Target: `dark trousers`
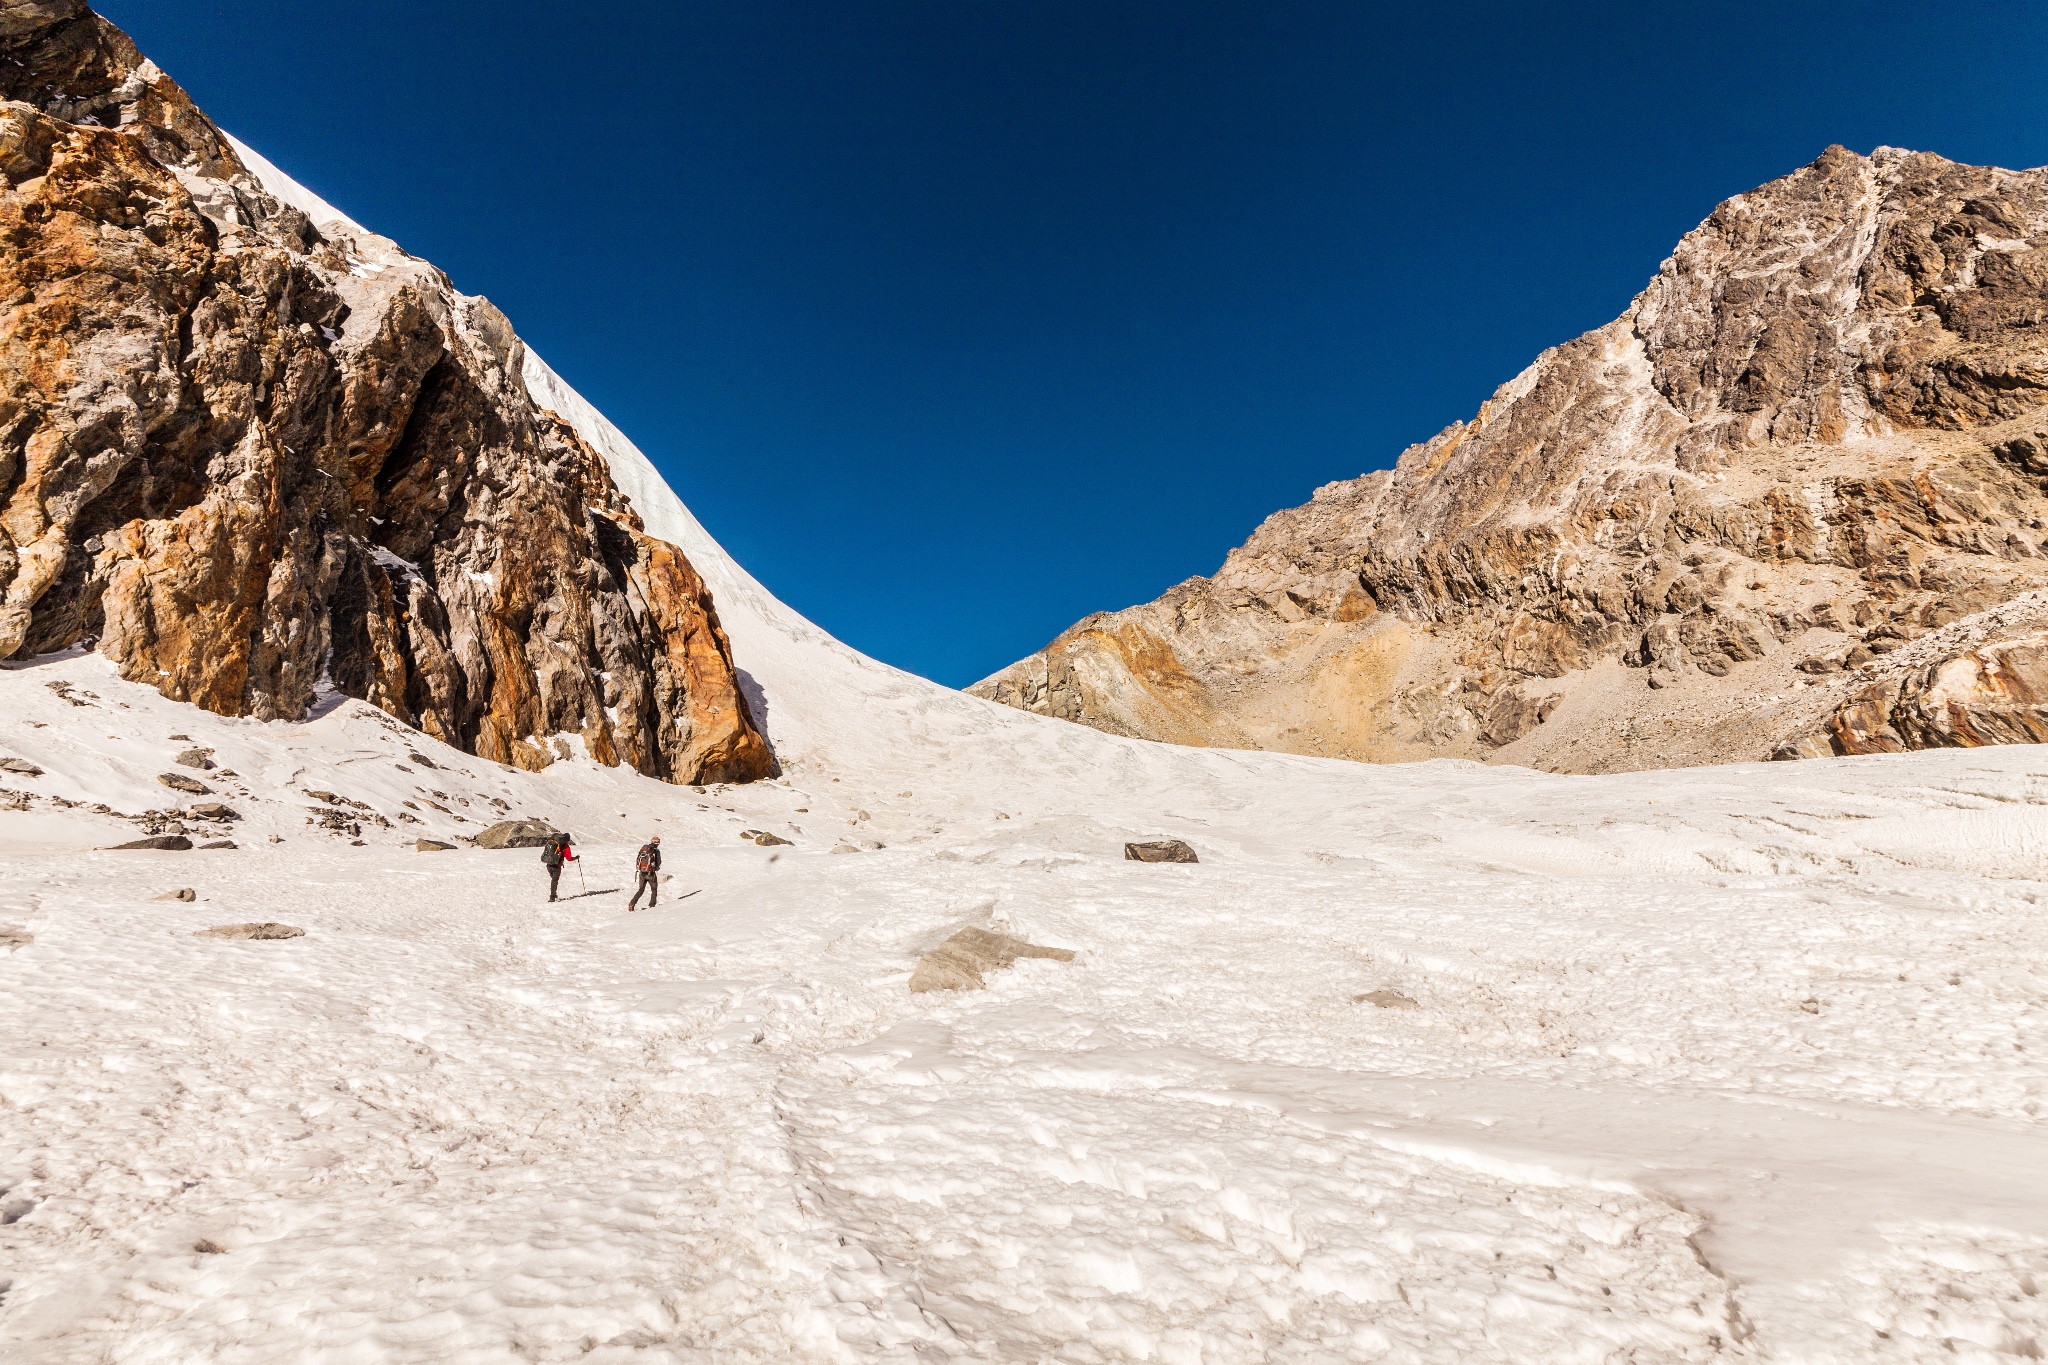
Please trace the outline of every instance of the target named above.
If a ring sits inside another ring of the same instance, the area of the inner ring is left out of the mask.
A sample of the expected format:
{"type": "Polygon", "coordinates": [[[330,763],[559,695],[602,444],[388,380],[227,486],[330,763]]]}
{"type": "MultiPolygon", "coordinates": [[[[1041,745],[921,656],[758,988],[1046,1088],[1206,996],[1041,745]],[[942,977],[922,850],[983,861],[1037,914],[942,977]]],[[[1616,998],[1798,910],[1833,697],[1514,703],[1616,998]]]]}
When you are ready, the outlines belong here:
{"type": "Polygon", "coordinates": [[[636,907],[643,890],[648,896],[650,909],[658,902],[658,884],[657,873],[650,871],[638,872],[638,878],[634,892],[629,904],[629,909],[636,907]]]}
{"type": "Polygon", "coordinates": [[[548,864],[547,868],[550,880],[550,901],[556,900],[559,881],[562,870],[562,864],[548,864]]]}

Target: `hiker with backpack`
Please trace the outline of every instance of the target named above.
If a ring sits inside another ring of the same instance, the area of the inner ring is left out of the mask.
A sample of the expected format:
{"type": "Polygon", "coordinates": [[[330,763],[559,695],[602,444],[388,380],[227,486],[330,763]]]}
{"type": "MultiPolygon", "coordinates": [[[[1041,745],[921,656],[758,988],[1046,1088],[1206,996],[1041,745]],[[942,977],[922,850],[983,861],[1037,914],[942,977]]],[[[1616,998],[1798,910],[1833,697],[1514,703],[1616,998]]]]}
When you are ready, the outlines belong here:
{"type": "Polygon", "coordinates": [[[576,861],[571,847],[569,834],[562,832],[553,832],[542,842],[542,860],[549,874],[550,886],[549,902],[558,901],[558,884],[564,863],[576,861]]]}
{"type": "Polygon", "coordinates": [[[638,901],[643,891],[649,896],[649,908],[654,908],[658,897],[658,875],[661,864],[660,838],[657,834],[639,849],[636,859],[637,882],[628,907],[629,912],[636,910],[638,901]]]}

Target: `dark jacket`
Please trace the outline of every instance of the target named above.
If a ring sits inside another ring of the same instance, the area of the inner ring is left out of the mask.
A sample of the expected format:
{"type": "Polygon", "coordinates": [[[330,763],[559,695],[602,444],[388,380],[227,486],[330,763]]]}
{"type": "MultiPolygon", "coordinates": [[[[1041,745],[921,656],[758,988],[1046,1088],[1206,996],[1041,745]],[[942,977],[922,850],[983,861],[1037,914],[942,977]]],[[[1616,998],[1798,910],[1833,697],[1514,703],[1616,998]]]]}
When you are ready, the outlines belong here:
{"type": "Polygon", "coordinates": [[[545,866],[559,867],[567,860],[574,860],[566,835],[558,835],[549,838],[542,846],[542,860],[545,866]]]}
{"type": "Polygon", "coordinates": [[[661,850],[657,845],[649,844],[641,847],[636,858],[636,869],[651,872],[658,872],[661,866],[661,850]]]}

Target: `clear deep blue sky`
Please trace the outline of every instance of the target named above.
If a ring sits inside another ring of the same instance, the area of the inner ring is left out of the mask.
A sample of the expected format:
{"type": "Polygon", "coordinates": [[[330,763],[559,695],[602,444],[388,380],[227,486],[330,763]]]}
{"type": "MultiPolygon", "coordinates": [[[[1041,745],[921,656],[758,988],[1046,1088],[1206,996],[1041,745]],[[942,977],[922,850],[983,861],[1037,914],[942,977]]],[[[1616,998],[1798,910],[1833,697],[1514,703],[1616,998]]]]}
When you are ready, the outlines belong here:
{"type": "Polygon", "coordinates": [[[1036,648],[1086,612],[1132,605],[1217,564],[1268,512],[1304,501],[1317,484],[1389,465],[1403,447],[1464,416],[1543,348],[1612,319],[1715,202],[1810,162],[1827,144],[1906,146],[2013,168],[2048,162],[2048,6],[2021,3],[1405,4],[1087,0],[733,0],[712,4],[102,0],[100,6],[224,125],[335,204],[500,304],[530,342],[645,449],[714,534],[778,595],[861,650],[961,686],[1036,648]]]}

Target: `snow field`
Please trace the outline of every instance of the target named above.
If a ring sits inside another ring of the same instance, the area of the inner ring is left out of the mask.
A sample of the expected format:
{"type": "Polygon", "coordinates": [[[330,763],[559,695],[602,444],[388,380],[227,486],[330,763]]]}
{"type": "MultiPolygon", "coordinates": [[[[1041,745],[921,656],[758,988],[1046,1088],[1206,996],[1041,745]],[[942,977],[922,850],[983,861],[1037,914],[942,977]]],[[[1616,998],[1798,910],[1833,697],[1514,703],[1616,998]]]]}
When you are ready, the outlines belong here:
{"type": "Polygon", "coordinates": [[[300,726],[229,721],[173,705],[86,657],[0,667],[0,743],[46,772],[1,778],[0,917],[0,1340],[7,1361],[765,1361],[1326,1362],[2009,1361],[2047,1354],[2048,755],[2033,747],[1574,779],[1443,762],[1392,768],[1141,744],[978,702],[861,657],[788,609],[726,556],[630,442],[530,353],[527,387],[600,449],[653,532],[682,546],[709,584],[786,780],[696,794],[576,760],[516,774],[437,746],[354,703],[300,726]],[[138,831],[119,817],[189,804],[154,779],[187,743],[215,748],[238,850],[174,854],[92,851],[138,831]],[[970,923],[1077,950],[1076,962],[1022,961],[975,993],[910,996],[916,956],[970,923]],[[501,809],[579,833],[592,893],[548,907],[532,851],[413,853],[411,838],[472,835],[501,809]],[[621,914],[632,847],[659,829],[672,878],[656,911],[621,914]],[[193,939],[210,925],[276,918],[308,931],[274,943],[193,939]],[[1199,866],[1126,864],[1123,840],[1184,837],[1199,866]],[[321,827],[319,789],[347,799],[364,841],[321,827]],[[743,844],[743,829],[774,830],[791,848],[743,844]]]}
{"type": "Polygon", "coordinates": [[[2048,762],[2023,749],[1581,780],[1445,763],[1394,769],[1170,749],[1092,736],[1019,774],[909,755],[894,771],[693,793],[577,761],[517,774],[421,741],[353,703],[301,727],[200,716],[75,657],[0,671],[11,746],[47,770],[14,786],[139,810],[179,732],[240,773],[235,852],[91,852],[131,828],[43,798],[1,818],[0,922],[34,938],[0,960],[0,1217],[2,1338],[19,1360],[1377,1360],[1996,1359],[2039,1347],[2048,1232],[2042,1181],[2044,917],[2035,851],[2048,816],[2048,762]],[[549,907],[533,851],[414,853],[412,826],[364,827],[365,846],[302,822],[314,785],[386,813],[427,780],[448,797],[428,833],[473,832],[501,801],[583,832],[590,894],[549,907]],[[978,993],[909,996],[916,955],[970,922],[1080,951],[1077,963],[1022,961],[978,993]],[[672,878],[656,911],[622,914],[632,845],[661,828],[672,878]],[[1125,837],[1184,836],[1204,855],[1196,867],[1122,862],[1125,837]],[[193,939],[197,928],[273,918],[309,931],[282,943],[193,939]],[[736,835],[771,827],[797,843],[763,850],[736,835]]]}

